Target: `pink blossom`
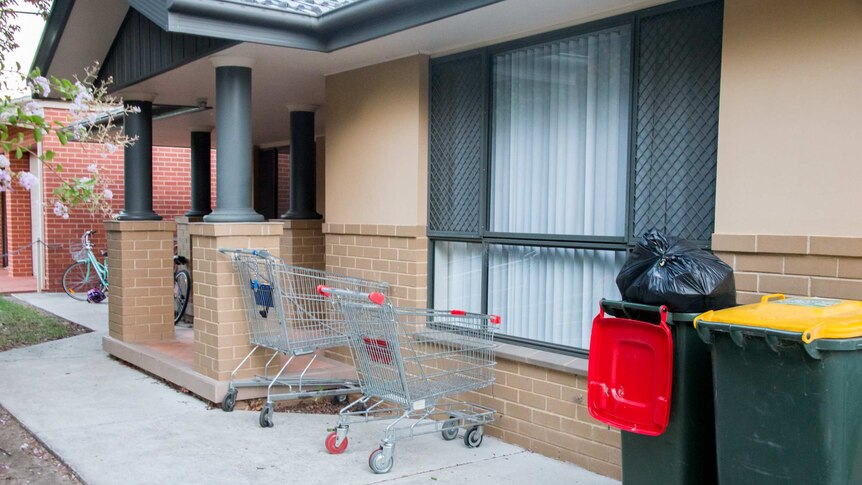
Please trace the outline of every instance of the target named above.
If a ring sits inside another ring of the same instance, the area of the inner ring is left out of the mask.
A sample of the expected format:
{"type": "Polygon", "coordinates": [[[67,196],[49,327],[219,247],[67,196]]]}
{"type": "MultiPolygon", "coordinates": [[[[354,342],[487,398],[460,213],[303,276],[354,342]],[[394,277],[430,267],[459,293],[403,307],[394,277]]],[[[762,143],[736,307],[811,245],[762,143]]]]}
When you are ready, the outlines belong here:
{"type": "Polygon", "coordinates": [[[30,172],[20,172],[18,175],[18,180],[20,184],[24,189],[29,190],[35,186],[39,184],[38,178],[30,172]]]}
{"type": "Polygon", "coordinates": [[[4,169],[0,169],[0,192],[11,190],[11,174],[4,169]]]}
{"type": "Polygon", "coordinates": [[[55,215],[64,219],[68,219],[68,207],[59,201],[55,201],[53,211],[55,215]]]}
{"type": "Polygon", "coordinates": [[[34,101],[29,101],[22,107],[22,111],[27,115],[31,116],[35,115],[36,116],[44,117],[44,111],[42,107],[38,102],[34,101]]]}
{"type": "Polygon", "coordinates": [[[105,199],[111,200],[113,196],[113,193],[111,189],[107,188],[105,188],[102,193],[105,199]]]}
{"type": "Polygon", "coordinates": [[[38,76],[30,80],[31,87],[35,94],[46,97],[50,94],[51,90],[49,81],[44,77],[42,76],[38,76]]]}
{"type": "Polygon", "coordinates": [[[0,169],[5,169],[9,167],[10,165],[9,159],[3,154],[0,154],[0,169]]]}
{"type": "Polygon", "coordinates": [[[98,169],[98,168],[97,164],[93,163],[91,164],[89,164],[87,168],[88,172],[93,173],[95,173],[98,169]]]}

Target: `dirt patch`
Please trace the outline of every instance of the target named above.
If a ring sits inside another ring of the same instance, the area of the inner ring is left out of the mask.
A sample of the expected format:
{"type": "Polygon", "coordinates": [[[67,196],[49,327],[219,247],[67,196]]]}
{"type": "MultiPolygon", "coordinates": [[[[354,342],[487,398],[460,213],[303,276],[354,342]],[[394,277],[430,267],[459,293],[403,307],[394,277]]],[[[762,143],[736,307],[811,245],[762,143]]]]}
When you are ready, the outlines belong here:
{"type": "MultiPolygon", "coordinates": [[[[333,398],[321,398],[317,399],[310,398],[306,399],[287,401],[278,401],[274,403],[274,412],[316,414],[336,415],[347,403],[353,401],[342,402],[338,402],[333,398]]],[[[242,410],[260,411],[265,403],[265,398],[258,398],[237,402],[235,409],[242,410]]]]}
{"type": "Polygon", "coordinates": [[[0,405],[0,484],[82,484],[75,474],[40,443],[13,417],[0,405]]]}

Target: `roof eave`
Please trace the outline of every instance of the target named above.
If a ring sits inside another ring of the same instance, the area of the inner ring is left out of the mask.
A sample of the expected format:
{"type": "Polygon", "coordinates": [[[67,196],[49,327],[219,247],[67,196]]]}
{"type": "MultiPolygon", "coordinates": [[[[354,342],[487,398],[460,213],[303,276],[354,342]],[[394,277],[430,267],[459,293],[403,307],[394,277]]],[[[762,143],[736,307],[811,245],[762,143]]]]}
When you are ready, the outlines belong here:
{"type": "Polygon", "coordinates": [[[29,71],[31,71],[37,68],[43,73],[48,72],[74,6],[75,0],[65,0],[67,1],[54,2],[50,11],[32,63],[29,71]]]}

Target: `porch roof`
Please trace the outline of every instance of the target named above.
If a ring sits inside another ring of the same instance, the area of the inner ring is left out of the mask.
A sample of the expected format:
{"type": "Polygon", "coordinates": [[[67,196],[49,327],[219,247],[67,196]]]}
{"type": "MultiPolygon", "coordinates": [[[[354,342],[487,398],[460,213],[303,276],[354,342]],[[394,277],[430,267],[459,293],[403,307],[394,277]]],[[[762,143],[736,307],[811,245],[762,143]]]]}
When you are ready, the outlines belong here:
{"type": "MultiPolygon", "coordinates": [[[[312,104],[324,107],[316,117],[319,135],[325,131],[325,76],[422,53],[433,57],[590,21],[667,2],[663,0],[433,0],[302,0],[322,8],[318,17],[275,8],[276,4],[300,9],[298,0],[170,0],[158,3],[151,0],[70,0],[55,3],[34,62],[43,72],[68,79],[96,59],[113,78],[121,95],[130,91],[156,94],[156,104],[197,106],[203,97],[215,109],[215,73],[207,57],[214,53],[255,58],[253,100],[254,144],[263,145],[281,144],[289,138],[289,115],[286,104],[312,104]],[[324,13],[322,6],[334,6],[324,13]]],[[[189,124],[215,124],[210,110],[164,120],[154,124],[154,144],[187,147],[189,124]]]]}

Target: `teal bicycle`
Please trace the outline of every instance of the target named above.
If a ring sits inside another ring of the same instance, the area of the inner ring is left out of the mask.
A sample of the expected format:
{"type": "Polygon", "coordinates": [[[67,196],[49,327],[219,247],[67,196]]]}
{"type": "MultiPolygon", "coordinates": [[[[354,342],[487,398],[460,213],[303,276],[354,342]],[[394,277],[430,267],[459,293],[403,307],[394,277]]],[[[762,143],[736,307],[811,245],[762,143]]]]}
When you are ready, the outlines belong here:
{"type": "MultiPolygon", "coordinates": [[[[66,294],[75,300],[100,302],[106,298],[108,291],[108,275],[107,260],[103,263],[98,260],[93,252],[93,246],[89,237],[97,232],[89,229],[82,236],[80,245],[75,244],[70,247],[70,253],[75,262],[68,267],[63,274],[62,281],[63,288],[66,294]]],[[[106,257],[107,253],[102,250],[101,257],[106,257]]]]}

